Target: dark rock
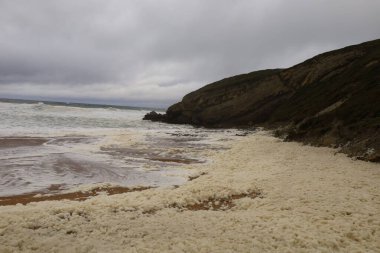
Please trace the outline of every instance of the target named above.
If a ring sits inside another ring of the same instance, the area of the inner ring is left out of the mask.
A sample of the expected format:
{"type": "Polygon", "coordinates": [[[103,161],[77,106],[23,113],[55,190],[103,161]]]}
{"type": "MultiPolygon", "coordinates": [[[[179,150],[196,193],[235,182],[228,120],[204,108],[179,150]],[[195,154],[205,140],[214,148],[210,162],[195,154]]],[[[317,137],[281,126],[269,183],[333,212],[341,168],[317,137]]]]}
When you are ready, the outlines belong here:
{"type": "Polygon", "coordinates": [[[160,114],[154,111],[152,111],[148,113],[144,116],[143,120],[158,121],[165,122],[166,120],[166,115],[164,114],[160,114]]]}
{"type": "Polygon", "coordinates": [[[186,95],[181,102],[175,104],[168,108],[165,116],[156,116],[152,118],[171,123],[188,124],[209,127],[234,127],[247,128],[253,126],[263,126],[270,129],[277,129],[277,134],[284,137],[288,140],[294,140],[320,146],[341,147],[343,152],[361,159],[377,161],[380,156],[380,40],[372,41],[321,54],[304,62],[287,69],[274,69],[257,71],[232,77],[207,85],[200,89],[186,95]]]}

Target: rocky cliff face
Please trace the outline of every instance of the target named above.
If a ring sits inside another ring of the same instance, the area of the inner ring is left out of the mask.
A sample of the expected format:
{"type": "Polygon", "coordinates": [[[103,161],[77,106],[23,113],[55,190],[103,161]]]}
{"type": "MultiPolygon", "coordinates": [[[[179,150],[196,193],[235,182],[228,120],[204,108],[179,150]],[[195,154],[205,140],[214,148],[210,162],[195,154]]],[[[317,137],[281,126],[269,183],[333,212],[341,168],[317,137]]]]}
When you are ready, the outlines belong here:
{"type": "Polygon", "coordinates": [[[159,120],[171,123],[189,124],[210,127],[239,127],[262,126],[273,129],[277,129],[277,133],[284,136],[288,139],[324,146],[340,146],[344,152],[357,157],[373,161],[380,161],[380,39],[318,55],[302,63],[287,69],[277,69],[257,71],[224,79],[206,86],[185,96],[182,101],[169,107],[166,113],[159,120]]]}

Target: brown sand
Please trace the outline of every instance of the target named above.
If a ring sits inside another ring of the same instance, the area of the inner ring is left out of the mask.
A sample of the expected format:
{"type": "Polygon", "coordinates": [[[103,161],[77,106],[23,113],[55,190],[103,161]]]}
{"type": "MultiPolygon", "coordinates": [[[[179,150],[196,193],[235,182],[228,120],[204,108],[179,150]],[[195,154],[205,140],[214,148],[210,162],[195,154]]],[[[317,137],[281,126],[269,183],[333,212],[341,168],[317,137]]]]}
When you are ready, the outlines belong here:
{"type": "Polygon", "coordinates": [[[166,162],[174,163],[187,164],[198,163],[202,163],[201,161],[194,159],[179,158],[175,157],[152,157],[148,159],[150,160],[163,162],[167,163],[166,162]]]}
{"type": "Polygon", "coordinates": [[[179,206],[175,204],[170,206],[170,207],[179,208],[182,210],[198,211],[202,210],[221,211],[225,211],[234,207],[235,206],[234,201],[235,200],[243,199],[244,198],[248,198],[253,199],[257,197],[261,197],[262,194],[260,190],[255,190],[248,193],[234,194],[230,196],[221,198],[217,198],[211,197],[198,203],[185,205],[186,206],[179,206]]]}
{"type": "Polygon", "coordinates": [[[50,195],[41,195],[34,193],[20,195],[5,197],[0,197],[0,206],[14,205],[19,204],[27,204],[32,202],[36,202],[58,200],[67,200],[82,201],[99,194],[104,192],[108,195],[112,195],[130,192],[142,191],[150,188],[148,187],[140,187],[136,188],[118,187],[104,188],[98,187],[84,192],[80,191],[76,192],[65,193],[50,195]]]}
{"type": "Polygon", "coordinates": [[[3,137],[1,138],[0,139],[0,148],[13,148],[25,146],[39,146],[47,142],[49,140],[45,138],[31,137],[3,137]]]}

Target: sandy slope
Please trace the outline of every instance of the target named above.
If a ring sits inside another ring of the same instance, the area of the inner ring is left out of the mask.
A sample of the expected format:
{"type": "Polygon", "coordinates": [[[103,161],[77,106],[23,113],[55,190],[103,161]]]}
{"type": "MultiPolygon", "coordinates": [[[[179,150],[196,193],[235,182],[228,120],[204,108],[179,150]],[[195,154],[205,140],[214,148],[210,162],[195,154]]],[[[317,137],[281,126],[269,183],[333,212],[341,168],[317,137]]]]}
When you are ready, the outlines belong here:
{"type": "Polygon", "coordinates": [[[217,153],[209,152],[208,156],[214,156],[214,164],[194,166],[194,170],[208,173],[178,188],[162,188],[111,196],[98,196],[84,202],[44,202],[22,206],[0,207],[0,252],[34,251],[39,252],[333,252],[380,252],[380,165],[352,160],[341,154],[334,154],[334,150],[304,146],[297,143],[284,143],[261,132],[241,139],[232,144],[232,149],[217,153]],[[224,198],[253,191],[261,192],[261,196],[256,198],[240,197],[216,211],[210,210],[187,210],[178,206],[188,206],[212,198],[224,198]]]}

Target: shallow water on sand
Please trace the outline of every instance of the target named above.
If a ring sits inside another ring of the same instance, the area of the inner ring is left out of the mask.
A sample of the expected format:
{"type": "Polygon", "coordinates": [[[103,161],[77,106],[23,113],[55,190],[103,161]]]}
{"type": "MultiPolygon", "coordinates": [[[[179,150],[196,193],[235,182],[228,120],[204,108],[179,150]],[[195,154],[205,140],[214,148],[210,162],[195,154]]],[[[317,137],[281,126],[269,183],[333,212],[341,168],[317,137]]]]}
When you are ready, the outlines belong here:
{"type": "Polygon", "coordinates": [[[224,144],[227,139],[236,138],[236,131],[226,130],[209,130],[185,126],[171,125],[142,121],[142,117],[148,111],[108,108],[84,108],[39,104],[28,104],[0,103],[0,196],[6,196],[30,193],[57,193],[77,186],[102,183],[110,183],[126,187],[143,186],[155,187],[160,186],[177,185],[185,183],[191,173],[191,169],[185,169],[183,165],[208,162],[202,151],[209,149],[221,149],[225,148],[224,144]]]}

